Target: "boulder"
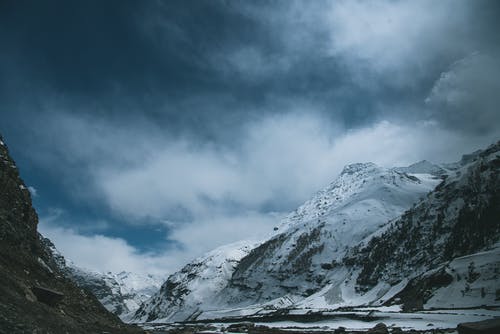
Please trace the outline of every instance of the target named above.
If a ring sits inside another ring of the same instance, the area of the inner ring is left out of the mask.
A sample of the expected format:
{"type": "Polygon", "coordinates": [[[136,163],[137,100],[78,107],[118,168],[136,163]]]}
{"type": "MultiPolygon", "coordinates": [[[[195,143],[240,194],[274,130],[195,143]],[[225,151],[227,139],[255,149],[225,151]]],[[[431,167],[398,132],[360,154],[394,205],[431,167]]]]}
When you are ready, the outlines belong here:
{"type": "Polygon", "coordinates": [[[379,323],[376,325],[371,329],[366,332],[369,334],[388,334],[389,332],[387,326],[383,323],[379,323]]]}
{"type": "Polygon", "coordinates": [[[477,322],[460,323],[457,328],[459,334],[496,334],[500,333],[500,318],[491,319],[477,322]]]}

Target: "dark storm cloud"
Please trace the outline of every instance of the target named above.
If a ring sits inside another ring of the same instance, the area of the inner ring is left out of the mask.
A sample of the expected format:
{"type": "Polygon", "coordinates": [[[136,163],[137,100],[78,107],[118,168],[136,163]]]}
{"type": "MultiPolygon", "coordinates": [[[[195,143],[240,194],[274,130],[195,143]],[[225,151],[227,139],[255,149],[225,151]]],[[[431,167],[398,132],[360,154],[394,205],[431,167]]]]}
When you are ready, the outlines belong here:
{"type": "MultiPolygon", "coordinates": [[[[47,2],[5,3],[1,12],[2,71],[9,79],[2,82],[2,98],[11,108],[22,109],[19,105],[20,96],[34,104],[23,107],[36,108],[39,100],[44,105],[48,98],[61,102],[63,108],[80,113],[92,113],[101,117],[126,117],[137,110],[156,120],[178,128],[210,122],[215,116],[232,118],[236,125],[248,119],[250,113],[257,113],[277,100],[295,96],[341,105],[336,112],[346,121],[356,123],[363,118],[350,117],[351,112],[368,109],[366,103],[349,92],[349,79],[335,59],[323,53],[327,28],[320,25],[315,33],[307,35],[311,41],[305,46],[303,37],[297,41],[303,46],[290,45],[290,40],[299,35],[302,28],[289,21],[277,22],[293,29],[289,34],[274,23],[275,17],[267,22],[237,3],[216,1],[170,2],[129,2],[125,1],[89,2],[51,1],[47,2]]],[[[286,8],[285,3],[270,6],[265,2],[255,7],[276,13],[286,8]]],[[[359,116],[370,115],[366,112],[359,116]]]]}
{"type": "MultiPolygon", "coordinates": [[[[183,38],[178,37],[185,31],[171,31],[167,28],[161,31],[161,43],[157,43],[153,35],[160,28],[152,26],[151,31],[146,31],[146,23],[157,8],[150,8],[155,2],[113,1],[55,1],[41,2],[34,1],[26,3],[18,2],[4,3],[2,13],[3,47],[10,51],[18,64],[24,67],[24,74],[33,76],[56,90],[72,94],[91,95],[106,93],[111,93],[115,90],[123,90],[124,96],[128,93],[138,94],[147,93],[151,88],[171,89],[175,90],[190,87],[196,90],[196,83],[203,84],[202,59],[197,59],[201,50],[196,50],[197,41],[190,36],[183,38]]],[[[189,26],[197,21],[196,12],[191,16],[182,13],[173,6],[164,12],[164,20],[174,26],[189,26]]],[[[206,17],[212,17],[209,11],[205,11],[206,17]]]]}

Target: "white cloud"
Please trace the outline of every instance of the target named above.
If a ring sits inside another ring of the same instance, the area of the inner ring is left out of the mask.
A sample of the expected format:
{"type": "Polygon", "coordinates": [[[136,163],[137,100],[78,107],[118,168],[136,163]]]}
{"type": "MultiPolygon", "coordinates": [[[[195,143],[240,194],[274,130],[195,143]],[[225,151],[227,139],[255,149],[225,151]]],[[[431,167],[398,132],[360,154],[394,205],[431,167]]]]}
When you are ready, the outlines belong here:
{"type": "Polygon", "coordinates": [[[68,259],[72,261],[80,267],[103,272],[111,271],[115,272],[126,271],[157,273],[165,273],[165,265],[163,265],[161,257],[145,254],[139,254],[136,249],[129,245],[125,240],[118,238],[112,238],[101,235],[86,236],[78,233],[74,230],[50,225],[41,221],[39,228],[40,232],[51,240],[59,251],[68,259]]]}
{"type": "Polygon", "coordinates": [[[485,137],[464,138],[461,134],[440,128],[438,123],[422,122],[414,124],[399,124],[388,121],[381,121],[371,126],[343,132],[319,114],[296,113],[268,117],[247,126],[238,139],[240,143],[236,149],[216,148],[210,145],[196,147],[182,141],[167,142],[147,159],[128,168],[114,165],[107,166],[98,172],[96,182],[105,199],[116,212],[137,218],[149,216],[159,219],[173,219],[169,216],[180,208],[195,220],[236,207],[240,210],[261,211],[268,206],[289,210],[308,198],[313,193],[330,182],[347,163],[370,161],[386,166],[403,165],[422,159],[430,159],[438,162],[458,159],[460,154],[477,148],[493,139],[485,137]]]}
{"type": "Polygon", "coordinates": [[[426,0],[418,1],[387,1],[336,1],[331,3],[331,7],[328,12],[327,23],[331,28],[331,45],[330,52],[334,55],[342,57],[357,77],[358,82],[369,82],[366,77],[371,73],[377,75],[382,74],[389,78],[388,84],[406,85],[415,83],[415,77],[419,77],[427,71],[430,64],[446,54],[461,54],[472,44],[467,39],[469,5],[464,1],[453,1],[449,0],[437,1],[426,0]]]}
{"type": "Polygon", "coordinates": [[[179,242],[185,246],[185,253],[183,257],[189,259],[203,254],[208,251],[220,246],[236,241],[243,240],[261,240],[273,231],[273,227],[277,225],[283,214],[277,213],[240,212],[234,214],[218,215],[184,224],[175,226],[170,237],[179,242]]]}
{"type": "Polygon", "coordinates": [[[500,59],[487,55],[481,54],[476,52],[454,63],[448,71],[442,73],[440,77],[435,83],[426,102],[433,110],[432,116],[445,126],[466,131],[487,132],[498,131],[498,124],[500,124],[500,114],[498,108],[500,104],[500,59]]]}
{"type": "Polygon", "coordinates": [[[280,47],[284,50],[283,58],[293,68],[297,59],[307,59],[308,54],[328,60],[334,58],[336,62],[349,70],[350,75],[349,79],[366,88],[376,89],[382,86],[411,87],[420,83],[422,78],[432,70],[431,66],[442,66],[443,62],[453,61],[461,57],[479,44],[475,29],[476,21],[474,3],[464,0],[420,1],[398,0],[365,1],[361,0],[340,0],[336,1],[288,1],[271,9],[251,3],[241,6],[240,11],[258,20],[265,26],[271,26],[273,33],[279,36],[280,47]]]}
{"type": "Polygon", "coordinates": [[[240,213],[232,216],[213,217],[178,226],[170,237],[182,246],[178,248],[165,246],[165,248],[153,253],[142,253],[123,239],[110,237],[98,234],[90,235],[85,235],[74,229],[61,227],[60,216],[60,210],[55,210],[52,214],[46,217],[41,217],[39,227],[40,233],[51,240],[59,251],[69,260],[79,267],[102,272],[113,272],[130,271],[138,273],[148,273],[162,275],[168,275],[178,270],[188,262],[208,251],[232,241],[252,238],[258,241],[272,231],[271,225],[277,221],[277,214],[262,214],[255,212],[240,213]]]}

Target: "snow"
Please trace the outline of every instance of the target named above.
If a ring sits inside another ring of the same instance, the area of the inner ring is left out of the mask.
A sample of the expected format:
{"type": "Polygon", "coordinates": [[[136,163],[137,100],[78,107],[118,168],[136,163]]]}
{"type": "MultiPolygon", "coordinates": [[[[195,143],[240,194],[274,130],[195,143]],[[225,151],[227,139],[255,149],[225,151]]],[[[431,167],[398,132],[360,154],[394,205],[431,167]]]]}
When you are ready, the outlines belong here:
{"type": "MultiPolygon", "coordinates": [[[[365,331],[370,329],[379,323],[384,323],[389,329],[398,327],[404,330],[419,330],[421,331],[439,329],[455,329],[459,323],[480,321],[494,318],[500,316],[500,310],[484,309],[472,309],[441,310],[407,313],[398,313],[396,308],[369,308],[351,312],[324,312],[325,320],[311,322],[287,321],[278,321],[272,322],[255,320],[254,324],[257,326],[264,326],[272,328],[280,328],[299,332],[306,329],[309,331],[332,331],[340,327],[344,327],[348,331],[365,331]],[[356,318],[356,316],[369,316],[373,317],[371,320],[365,319],[361,320],[356,318]]],[[[139,325],[145,329],[156,330],[172,328],[173,325],[179,328],[180,324],[165,325],[150,323],[144,323],[139,325]]],[[[221,323],[216,320],[212,323],[205,323],[216,328],[213,332],[220,332],[225,328],[232,324],[242,323],[239,321],[221,323]]],[[[305,314],[296,311],[294,314],[305,314]]]]}
{"type": "Polygon", "coordinates": [[[459,323],[480,321],[490,319],[499,315],[499,313],[493,314],[487,310],[476,310],[476,313],[464,313],[459,310],[455,311],[449,311],[443,310],[438,313],[426,313],[422,312],[412,313],[396,313],[376,312],[371,315],[378,318],[368,321],[353,319],[346,317],[343,318],[340,312],[336,318],[315,322],[310,322],[304,323],[291,321],[271,322],[257,322],[256,325],[260,325],[277,328],[296,327],[303,328],[326,327],[329,329],[335,329],[339,327],[344,327],[348,330],[358,331],[371,329],[377,324],[381,322],[385,324],[389,327],[399,327],[404,330],[408,330],[412,329],[417,330],[444,329],[456,328],[459,323]]]}

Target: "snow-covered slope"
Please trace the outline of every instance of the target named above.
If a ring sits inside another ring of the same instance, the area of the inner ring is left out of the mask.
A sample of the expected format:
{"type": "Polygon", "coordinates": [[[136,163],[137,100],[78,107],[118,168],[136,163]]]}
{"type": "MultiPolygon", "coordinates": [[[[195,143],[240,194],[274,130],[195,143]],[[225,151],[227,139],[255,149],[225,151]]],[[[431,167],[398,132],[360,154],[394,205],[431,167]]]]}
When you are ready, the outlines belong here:
{"type": "Polygon", "coordinates": [[[348,165],[335,181],[283,220],[272,238],[252,249],[247,243],[235,258],[232,254],[241,246],[229,245],[191,263],[178,273],[172,275],[162,289],[135,314],[134,321],[177,321],[197,317],[203,311],[214,309],[270,302],[280,307],[289,305],[319,290],[326,282],[326,274],[340,264],[348,249],[382,228],[408,208],[420,197],[434,188],[441,180],[429,174],[410,175],[394,170],[382,168],[370,163],[348,165]],[[212,269],[227,262],[229,252],[230,270],[218,273],[212,269]]]}
{"type": "Polygon", "coordinates": [[[183,320],[196,317],[201,311],[210,309],[215,296],[224,289],[232,275],[235,268],[240,259],[247,255],[256,243],[243,241],[217,248],[204,256],[196,259],[187,265],[180,271],[170,276],[157,293],[137,311],[131,321],[140,322],[156,320],[161,321],[170,321],[183,320]]]}

